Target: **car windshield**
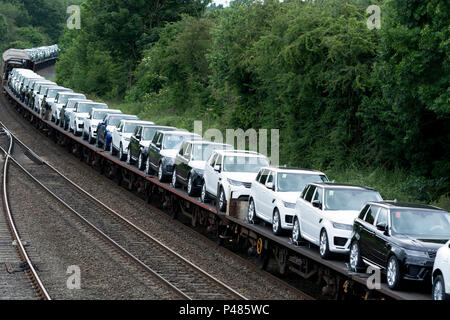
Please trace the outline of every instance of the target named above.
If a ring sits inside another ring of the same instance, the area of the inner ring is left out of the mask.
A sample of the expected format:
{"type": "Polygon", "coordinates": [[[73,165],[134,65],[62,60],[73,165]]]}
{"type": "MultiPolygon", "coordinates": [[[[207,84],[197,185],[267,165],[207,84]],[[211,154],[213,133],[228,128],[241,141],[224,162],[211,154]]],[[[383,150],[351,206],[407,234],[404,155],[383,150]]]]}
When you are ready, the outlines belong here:
{"type": "Polygon", "coordinates": [[[427,238],[450,239],[450,213],[439,210],[423,210],[411,208],[412,209],[391,209],[391,218],[392,232],[395,234],[399,234],[425,239],[427,238]]]}
{"type": "Polygon", "coordinates": [[[225,156],[224,163],[223,167],[225,172],[240,172],[257,173],[261,167],[270,165],[269,161],[264,157],[258,157],[252,156],[254,157],[244,156],[225,156]]]}
{"type": "Polygon", "coordinates": [[[182,143],[187,137],[188,136],[182,135],[177,135],[167,134],[164,136],[163,145],[163,149],[179,149],[182,143]]]}
{"type": "Polygon", "coordinates": [[[336,188],[327,188],[325,191],[325,199],[324,210],[349,210],[356,211],[360,210],[367,202],[372,201],[381,201],[382,199],[377,191],[369,190],[354,189],[336,188]]]}
{"type": "Polygon", "coordinates": [[[61,91],[61,89],[52,89],[48,91],[47,96],[49,98],[55,98],[59,91],[60,93],[61,91]]]}
{"type": "Polygon", "coordinates": [[[82,99],[86,98],[82,95],[78,95],[62,94],[62,95],[60,94],[58,99],[58,103],[61,104],[66,104],[67,102],[70,98],[78,98],[82,99]]]}
{"type": "Polygon", "coordinates": [[[279,192],[301,192],[308,183],[317,182],[324,182],[328,181],[325,175],[317,174],[294,173],[284,172],[280,172],[277,176],[277,186],[279,192]]]}
{"type": "Polygon", "coordinates": [[[124,133],[134,133],[135,130],[138,124],[139,123],[125,123],[123,127],[122,133],[123,132],[124,133]]]}
{"type": "Polygon", "coordinates": [[[218,144],[193,144],[193,147],[192,156],[191,160],[196,161],[206,161],[210,156],[213,150],[224,150],[229,149],[232,147],[218,144]]]}
{"type": "Polygon", "coordinates": [[[78,103],[77,112],[80,113],[88,113],[93,109],[95,105],[94,105],[87,103],[78,103]]]}
{"type": "Polygon", "coordinates": [[[144,127],[143,129],[142,140],[152,140],[157,130],[157,128],[155,127],[144,127]]]}
{"type": "Polygon", "coordinates": [[[120,121],[124,119],[123,117],[119,116],[111,116],[108,121],[108,125],[113,126],[117,126],[120,122],[120,121]]]}
{"type": "Polygon", "coordinates": [[[106,115],[108,111],[106,110],[102,111],[95,111],[93,115],[93,119],[97,120],[101,120],[106,115]]]}

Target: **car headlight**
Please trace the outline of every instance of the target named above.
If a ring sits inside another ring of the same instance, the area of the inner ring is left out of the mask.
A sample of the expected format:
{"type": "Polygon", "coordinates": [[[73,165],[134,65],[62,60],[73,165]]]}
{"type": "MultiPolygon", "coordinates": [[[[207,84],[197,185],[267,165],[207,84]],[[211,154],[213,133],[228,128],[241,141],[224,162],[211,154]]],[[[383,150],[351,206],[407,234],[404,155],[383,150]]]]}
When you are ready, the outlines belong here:
{"type": "Polygon", "coordinates": [[[97,127],[98,126],[93,124],[92,123],[91,128],[96,129],[97,127]]]}
{"type": "Polygon", "coordinates": [[[227,180],[230,185],[237,186],[243,186],[244,184],[244,182],[234,180],[227,178],[227,180]]]}
{"type": "Polygon", "coordinates": [[[353,228],[353,226],[351,225],[339,223],[333,222],[332,224],[335,229],[347,230],[351,231],[353,228]]]}
{"type": "Polygon", "coordinates": [[[295,209],[296,203],[293,203],[282,201],[284,206],[287,208],[291,209],[295,209]]]}
{"type": "Polygon", "coordinates": [[[129,142],[130,140],[130,138],[129,137],[125,137],[124,140],[129,142]]]}
{"type": "Polygon", "coordinates": [[[427,258],[429,257],[427,252],[426,251],[422,251],[414,250],[404,249],[406,255],[414,257],[427,258]]]}

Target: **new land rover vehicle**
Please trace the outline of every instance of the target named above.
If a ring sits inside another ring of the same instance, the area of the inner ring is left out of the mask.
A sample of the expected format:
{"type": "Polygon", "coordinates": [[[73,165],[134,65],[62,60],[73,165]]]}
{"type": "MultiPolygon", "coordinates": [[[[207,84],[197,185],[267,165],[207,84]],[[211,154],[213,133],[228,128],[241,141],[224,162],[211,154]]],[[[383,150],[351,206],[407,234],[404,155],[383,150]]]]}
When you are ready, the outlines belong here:
{"type": "Polygon", "coordinates": [[[64,130],[68,130],[69,126],[70,118],[70,116],[74,109],[77,102],[92,102],[94,101],[87,99],[83,99],[76,98],[72,99],[69,99],[66,104],[61,110],[60,113],[60,124],[59,122],[60,127],[64,128],[64,130]]]}
{"type": "Polygon", "coordinates": [[[202,188],[201,197],[202,202],[207,202],[209,198],[216,199],[219,205],[219,210],[223,212],[226,211],[227,204],[232,193],[232,197],[239,199],[247,199],[250,195],[250,190],[252,183],[255,179],[261,167],[266,167],[270,166],[270,162],[267,157],[257,152],[241,150],[215,150],[209,158],[205,167],[204,178],[204,183],[202,188]]]}
{"type": "Polygon", "coordinates": [[[154,123],[150,121],[134,120],[121,120],[116,130],[112,131],[111,146],[111,154],[114,155],[119,154],[119,160],[124,161],[126,157],[130,140],[138,125],[154,125],[154,123]]]}
{"type": "Polygon", "coordinates": [[[432,294],[433,300],[450,300],[450,240],[445,245],[438,249],[435,261],[434,262],[432,277],[432,294]]]}
{"type": "Polygon", "coordinates": [[[59,87],[55,84],[41,84],[37,86],[36,86],[31,100],[29,103],[29,107],[33,110],[37,110],[36,106],[40,106],[41,105],[46,93],[49,88],[54,88],[59,87]]]}
{"type": "MultiPolygon", "coordinates": [[[[128,164],[132,164],[139,159],[139,155],[145,153],[147,156],[148,152],[149,146],[155,135],[158,130],[173,131],[177,130],[177,128],[164,126],[139,124],[136,128],[134,134],[130,138],[130,140],[127,151],[127,158],[126,160],[128,164]]],[[[146,166],[145,173],[150,174],[150,167],[146,166]]],[[[141,156],[141,161],[143,159],[141,156]]]]}
{"type": "Polygon", "coordinates": [[[70,115],[69,126],[69,131],[72,131],[76,136],[82,134],[84,127],[84,120],[88,117],[90,110],[94,108],[99,106],[99,104],[94,102],[77,102],[75,105],[74,110],[72,111],[70,115]]]}
{"type": "Polygon", "coordinates": [[[87,139],[90,144],[93,144],[96,140],[98,125],[103,121],[104,117],[108,114],[122,114],[121,110],[115,109],[109,109],[107,105],[103,103],[103,105],[94,108],[90,110],[88,117],[84,120],[84,126],[82,135],[85,140],[87,139]]]}
{"type": "MultiPolygon", "coordinates": [[[[172,177],[176,155],[181,147],[183,141],[188,140],[203,140],[200,135],[184,131],[172,131],[159,130],[156,133],[152,141],[149,146],[147,161],[143,163],[149,164],[149,168],[153,171],[157,171],[159,181],[165,181],[172,177]]],[[[138,158],[138,167],[140,163],[138,158]]],[[[143,154],[141,151],[141,158],[143,154]]]]}
{"type": "Polygon", "coordinates": [[[390,289],[398,289],[404,279],[420,281],[431,280],[433,265],[438,249],[450,239],[450,213],[442,209],[427,205],[389,201],[375,202],[371,201],[364,206],[354,223],[350,249],[350,266],[355,272],[366,264],[381,269],[386,275],[387,283],[390,289]]]}
{"type": "Polygon", "coordinates": [[[75,98],[86,99],[86,97],[84,94],[69,92],[58,92],[55,98],[55,100],[51,105],[51,121],[57,123],[55,124],[59,124],[60,118],[60,111],[70,98],[75,98]]]}
{"type": "Polygon", "coordinates": [[[203,185],[203,175],[206,162],[214,150],[233,150],[232,146],[228,144],[216,143],[208,141],[189,141],[185,140],[182,144],[179,151],[176,156],[175,160],[174,169],[172,176],[172,186],[176,187],[180,184],[186,187],[187,192],[189,196],[196,196],[200,192],[203,185]]]}
{"type": "Polygon", "coordinates": [[[106,114],[102,122],[98,123],[97,132],[96,147],[103,147],[104,151],[109,151],[110,149],[112,134],[112,132],[116,130],[118,125],[121,120],[138,120],[138,117],[136,115],[124,114],[106,114]]]}
{"type": "Polygon", "coordinates": [[[374,189],[366,187],[354,185],[324,182],[320,183],[311,183],[306,186],[301,195],[296,201],[294,222],[294,226],[292,234],[292,240],[297,245],[302,238],[318,246],[320,255],[324,260],[330,258],[332,252],[337,253],[348,253],[349,250],[354,221],[361,209],[367,202],[374,201],[382,201],[381,195],[374,189]]]}
{"type": "Polygon", "coordinates": [[[281,234],[283,230],[292,230],[294,221],[296,201],[307,184],[313,182],[327,182],[328,180],[325,174],[319,171],[293,168],[273,167],[262,167],[255,180],[251,185],[249,201],[248,216],[249,223],[255,223],[260,219],[271,224],[273,233],[277,235],[281,234]]]}
{"type": "Polygon", "coordinates": [[[41,85],[50,85],[57,86],[57,84],[51,81],[43,79],[44,80],[34,80],[30,82],[27,90],[25,93],[24,104],[30,107],[34,105],[35,94],[36,95],[41,85]]]}
{"type": "Polygon", "coordinates": [[[71,89],[59,86],[55,88],[48,89],[46,94],[43,99],[41,104],[36,111],[40,113],[42,109],[50,111],[52,106],[55,101],[57,94],[61,92],[68,92],[72,93],[73,92],[71,89]]]}

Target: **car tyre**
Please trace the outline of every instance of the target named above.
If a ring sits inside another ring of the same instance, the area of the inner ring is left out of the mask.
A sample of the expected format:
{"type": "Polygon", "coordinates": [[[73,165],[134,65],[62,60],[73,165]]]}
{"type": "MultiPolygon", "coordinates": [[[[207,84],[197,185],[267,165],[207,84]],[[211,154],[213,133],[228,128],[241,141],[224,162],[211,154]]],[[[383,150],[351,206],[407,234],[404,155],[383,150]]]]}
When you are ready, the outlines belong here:
{"type": "Polygon", "coordinates": [[[226,210],[227,205],[226,200],[225,193],[223,187],[220,187],[219,198],[218,200],[219,204],[219,211],[221,212],[225,212],[226,210]]]}
{"type": "Polygon", "coordinates": [[[160,162],[158,168],[158,179],[160,182],[164,182],[165,178],[165,177],[164,173],[165,174],[163,169],[162,162],[160,162]]]}
{"type": "Polygon", "coordinates": [[[179,186],[178,182],[177,184],[176,170],[175,167],[172,175],[172,179],[171,183],[173,188],[178,188],[179,186]]]}
{"type": "Polygon", "coordinates": [[[145,174],[150,175],[154,174],[153,173],[153,169],[151,167],[150,159],[151,158],[147,157],[145,168],[144,170],[145,174]]]}
{"type": "Polygon", "coordinates": [[[400,288],[402,277],[400,270],[400,266],[398,260],[395,255],[393,255],[389,258],[386,273],[387,282],[388,286],[391,290],[395,290],[400,288]]]}
{"type": "Polygon", "coordinates": [[[295,217],[294,220],[294,224],[292,234],[292,240],[293,244],[298,245],[300,242],[302,238],[301,234],[300,223],[297,217],[295,217]]]}
{"type": "Polygon", "coordinates": [[[361,257],[359,245],[357,240],[354,240],[351,245],[350,248],[349,259],[349,263],[351,270],[355,272],[359,272],[363,267],[363,262],[361,257]]]}
{"type": "Polygon", "coordinates": [[[325,229],[323,229],[320,235],[319,244],[319,252],[322,259],[329,259],[331,255],[331,253],[329,249],[329,240],[328,235],[325,229]]]}
{"type": "Polygon", "coordinates": [[[202,187],[200,199],[202,203],[206,203],[210,201],[209,200],[206,190],[206,183],[204,182],[202,187]]]}
{"type": "Polygon", "coordinates": [[[254,200],[251,198],[250,197],[249,203],[247,217],[249,223],[254,224],[258,223],[259,221],[258,217],[256,216],[256,212],[254,200]]]}
{"type": "Polygon", "coordinates": [[[445,290],[445,286],[444,279],[442,275],[437,275],[434,279],[432,289],[432,299],[435,300],[447,300],[447,296],[445,290]]]}
{"type": "Polygon", "coordinates": [[[130,149],[129,148],[127,154],[127,158],[126,162],[128,165],[132,165],[132,162],[134,161],[132,161],[130,149]]]}
{"type": "Polygon", "coordinates": [[[275,235],[280,235],[282,232],[281,223],[281,219],[280,214],[278,209],[275,209],[273,214],[272,223],[272,230],[275,235]]]}
{"type": "Polygon", "coordinates": [[[192,197],[196,195],[196,193],[194,189],[192,177],[193,176],[189,175],[187,185],[186,187],[188,195],[192,197]]]}
{"type": "Polygon", "coordinates": [[[145,168],[144,165],[145,165],[142,153],[140,152],[139,151],[138,164],[138,168],[139,170],[143,170],[145,168]]]}
{"type": "Polygon", "coordinates": [[[125,160],[125,156],[123,152],[123,148],[122,144],[120,144],[119,155],[119,160],[123,161],[125,160]]]}

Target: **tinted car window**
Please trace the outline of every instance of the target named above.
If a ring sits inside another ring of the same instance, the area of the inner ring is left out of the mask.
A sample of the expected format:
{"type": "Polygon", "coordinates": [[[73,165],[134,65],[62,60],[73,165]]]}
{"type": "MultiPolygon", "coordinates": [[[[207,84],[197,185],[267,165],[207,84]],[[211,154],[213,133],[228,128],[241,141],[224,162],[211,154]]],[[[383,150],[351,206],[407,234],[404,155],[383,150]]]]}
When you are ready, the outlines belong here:
{"type": "Polygon", "coordinates": [[[258,173],[258,175],[256,177],[256,181],[260,182],[259,181],[263,171],[263,169],[261,169],[258,173]]]}
{"type": "Polygon", "coordinates": [[[320,200],[318,201],[322,202],[322,197],[323,191],[322,193],[322,188],[318,187],[314,195],[314,199],[312,200],[320,200]]]}
{"type": "Polygon", "coordinates": [[[213,166],[215,162],[215,159],[216,161],[218,155],[216,154],[214,154],[211,158],[209,164],[211,166],[213,166]]]}
{"type": "Polygon", "coordinates": [[[387,226],[388,224],[388,210],[384,208],[381,208],[378,215],[376,222],[376,225],[378,225],[382,224],[387,226]]]}
{"type": "Polygon", "coordinates": [[[366,205],[361,211],[358,217],[359,219],[364,220],[366,214],[370,206],[371,205],[366,205]]]}
{"type": "Polygon", "coordinates": [[[307,193],[310,187],[310,185],[307,185],[303,190],[300,197],[304,199],[305,199],[307,193]]]}
{"type": "Polygon", "coordinates": [[[311,202],[313,195],[316,189],[316,186],[310,186],[310,187],[306,194],[305,199],[306,201],[311,202]]]}
{"type": "Polygon", "coordinates": [[[376,216],[377,212],[379,208],[374,206],[371,206],[368,211],[365,218],[365,221],[370,224],[374,224],[374,223],[376,216]]]}
{"type": "Polygon", "coordinates": [[[269,182],[273,183],[274,181],[274,173],[270,171],[269,170],[269,175],[267,180],[266,183],[270,183],[269,182]]]}
{"type": "Polygon", "coordinates": [[[264,169],[261,175],[260,179],[260,183],[265,184],[266,182],[269,171],[266,169],[264,169]]]}

